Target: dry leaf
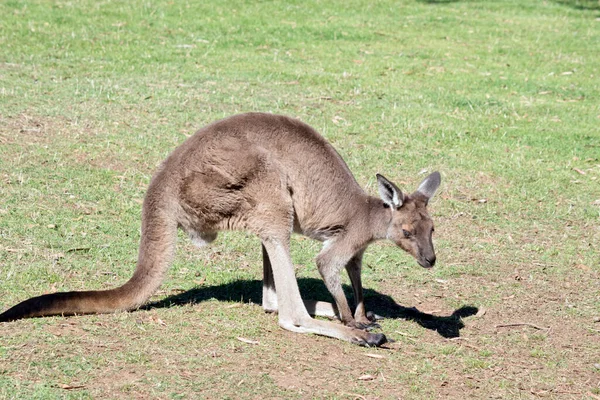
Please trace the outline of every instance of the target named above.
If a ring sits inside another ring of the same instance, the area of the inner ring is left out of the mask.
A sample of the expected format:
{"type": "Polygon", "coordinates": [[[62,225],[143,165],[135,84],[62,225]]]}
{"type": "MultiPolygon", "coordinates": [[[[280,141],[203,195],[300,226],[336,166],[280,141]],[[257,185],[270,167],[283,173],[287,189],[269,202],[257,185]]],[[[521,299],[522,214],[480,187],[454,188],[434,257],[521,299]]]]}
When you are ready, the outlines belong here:
{"type": "Polygon", "coordinates": [[[576,263],[575,268],[586,271],[591,271],[591,268],[588,266],[584,264],[577,264],[576,263]]]}
{"type": "Polygon", "coordinates": [[[194,280],[193,283],[198,286],[202,286],[205,283],[206,279],[207,278],[203,277],[199,280],[194,280]]]}
{"type": "Polygon", "coordinates": [[[162,326],[166,326],[167,324],[161,319],[155,316],[151,316],[150,319],[152,321],[162,326]]]}
{"type": "Polygon", "coordinates": [[[487,310],[483,307],[481,307],[475,315],[477,317],[481,317],[486,314],[487,310]]]}
{"type": "Polygon", "coordinates": [[[257,345],[259,344],[259,341],[255,341],[255,340],[248,339],[241,337],[237,337],[236,339],[240,341],[248,344],[257,345]]]}
{"type": "Polygon", "coordinates": [[[366,374],[359,377],[358,380],[366,381],[370,381],[375,379],[374,375],[366,374]]]}
{"type": "Polygon", "coordinates": [[[586,172],[577,168],[574,168],[572,169],[582,175],[586,175],[586,172]]]}
{"type": "Polygon", "coordinates": [[[342,117],[338,116],[334,116],[332,119],[332,121],[335,125],[339,125],[342,122],[346,122],[346,120],[342,117]]]}
{"type": "Polygon", "coordinates": [[[377,354],[369,353],[365,353],[365,356],[372,358],[379,359],[384,359],[385,357],[381,355],[377,354]]]}

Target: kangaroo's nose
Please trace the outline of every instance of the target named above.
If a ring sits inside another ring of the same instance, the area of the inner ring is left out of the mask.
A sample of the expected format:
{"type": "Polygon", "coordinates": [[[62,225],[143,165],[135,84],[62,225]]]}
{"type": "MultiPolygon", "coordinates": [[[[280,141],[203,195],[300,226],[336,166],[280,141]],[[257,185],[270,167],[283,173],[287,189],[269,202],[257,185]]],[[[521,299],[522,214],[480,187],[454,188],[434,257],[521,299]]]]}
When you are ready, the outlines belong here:
{"type": "Polygon", "coordinates": [[[435,265],[436,259],[435,255],[429,256],[423,256],[421,255],[417,260],[419,264],[420,265],[425,268],[431,268],[435,265]]]}
{"type": "Polygon", "coordinates": [[[430,265],[432,267],[435,265],[436,261],[436,257],[435,255],[431,257],[426,257],[426,260],[430,265]]]}

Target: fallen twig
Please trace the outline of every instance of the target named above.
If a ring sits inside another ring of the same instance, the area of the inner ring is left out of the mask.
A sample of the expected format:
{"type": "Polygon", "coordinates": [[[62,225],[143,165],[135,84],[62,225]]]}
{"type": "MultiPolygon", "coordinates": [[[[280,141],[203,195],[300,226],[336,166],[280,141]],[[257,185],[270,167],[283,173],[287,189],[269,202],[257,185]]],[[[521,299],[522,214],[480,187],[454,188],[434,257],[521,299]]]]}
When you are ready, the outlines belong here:
{"type": "Polygon", "coordinates": [[[258,341],[245,338],[241,337],[236,337],[236,339],[244,343],[250,344],[253,345],[259,345],[260,342],[258,341]]]}
{"type": "Polygon", "coordinates": [[[365,397],[359,394],[353,393],[342,393],[342,395],[349,396],[353,398],[354,400],[358,399],[363,400],[367,399],[365,397]]]}
{"type": "Polygon", "coordinates": [[[451,342],[455,342],[462,346],[467,347],[473,349],[477,351],[481,351],[481,348],[478,347],[474,345],[465,342],[469,341],[469,339],[461,337],[457,337],[453,338],[446,338],[446,341],[451,342]]]}
{"type": "Polygon", "coordinates": [[[74,248],[71,248],[65,251],[68,253],[75,252],[87,252],[91,250],[91,248],[89,247],[78,247],[74,248]]]}
{"type": "Polygon", "coordinates": [[[383,359],[386,358],[382,355],[370,353],[365,353],[364,355],[371,358],[379,359],[383,359]]]}
{"type": "Polygon", "coordinates": [[[600,400],[600,396],[594,395],[591,391],[587,393],[587,395],[597,400],[600,400]]]}
{"type": "Polygon", "coordinates": [[[371,381],[375,379],[376,378],[372,375],[370,374],[366,374],[359,377],[358,376],[358,380],[365,381],[371,381]]]}
{"type": "Polygon", "coordinates": [[[403,332],[399,331],[394,331],[394,332],[403,336],[408,340],[413,341],[411,342],[416,342],[416,339],[415,339],[411,337],[407,334],[403,332]]]}
{"type": "Polygon", "coordinates": [[[495,326],[496,328],[507,327],[511,327],[526,326],[539,330],[548,330],[551,328],[546,328],[535,325],[535,324],[523,322],[524,323],[516,323],[500,324],[495,326]]]}
{"type": "Polygon", "coordinates": [[[85,388],[85,385],[74,385],[62,384],[58,384],[58,387],[62,389],[69,390],[71,390],[85,388]]]}

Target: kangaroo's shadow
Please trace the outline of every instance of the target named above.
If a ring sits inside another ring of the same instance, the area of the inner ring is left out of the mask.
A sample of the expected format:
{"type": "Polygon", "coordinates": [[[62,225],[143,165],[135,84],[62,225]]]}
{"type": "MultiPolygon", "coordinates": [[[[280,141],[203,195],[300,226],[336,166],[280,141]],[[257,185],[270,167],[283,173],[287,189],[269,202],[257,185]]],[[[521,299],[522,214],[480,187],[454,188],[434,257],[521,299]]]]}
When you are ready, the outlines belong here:
{"type": "MultiPolygon", "coordinates": [[[[461,319],[477,313],[478,308],[473,306],[464,306],[456,310],[450,316],[436,316],[422,312],[413,307],[405,307],[396,303],[391,297],[370,289],[364,289],[364,295],[367,309],[384,318],[402,319],[416,322],[423,327],[437,332],[445,338],[452,338],[460,336],[460,330],[465,326],[461,319]]],[[[170,296],[162,300],[149,303],[141,309],[146,309],[170,307],[174,305],[195,304],[211,299],[222,301],[241,301],[261,304],[262,292],[262,281],[256,280],[239,280],[220,285],[194,288],[182,293],[170,296]]],[[[332,298],[321,280],[312,278],[299,278],[298,282],[303,298],[331,302],[332,298]]],[[[347,294],[352,293],[350,286],[343,287],[347,294]]]]}

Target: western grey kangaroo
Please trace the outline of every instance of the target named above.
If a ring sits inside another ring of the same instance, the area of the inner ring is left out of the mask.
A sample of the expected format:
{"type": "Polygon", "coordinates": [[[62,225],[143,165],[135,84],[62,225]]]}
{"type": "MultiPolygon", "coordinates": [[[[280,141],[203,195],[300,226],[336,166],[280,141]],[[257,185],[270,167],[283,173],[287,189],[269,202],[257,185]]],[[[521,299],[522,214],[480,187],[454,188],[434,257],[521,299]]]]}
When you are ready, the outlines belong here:
{"type": "Polygon", "coordinates": [[[433,223],[427,211],[427,204],[440,185],[440,175],[437,171],[426,177],[414,193],[405,195],[394,183],[377,174],[380,199],[367,195],[358,184],[344,161],[332,146],[310,126],[289,117],[259,113],[248,113],[227,118],[204,127],[172,152],[153,176],[143,204],[141,236],[137,266],[131,279],[118,288],[109,290],[54,293],[28,299],[0,314],[0,322],[29,317],[110,312],[137,309],[158,289],[173,256],[178,227],[188,233],[195,244],[201,246],[214,240],[219,230],[245,230],[255,233],[262,242],[263,264],[263,308],[269,312],[278,312],[279,326],[294,332],[319,334],[369,346],[378,346],[386,342],[385,334],[370,332],[368,328],[374,324],[365,311],[361,279],[361,260],[366,247],[374,241],[387,238],[412,255],[422,267],[431,268],[436,260],[432,241],[433,223]],[[318,269],[336,304],[322,302],[302,302],[289,250],[291,232],[300,233],[325,243],[317,258],[318,269]],[[356,307],[353,314],[341,286],[340,273],[345,268],[351,280],[356,307]],[[342,323],[312,319],[307,308],[315,315],[332,315],[335,311],[342,323]]]}

